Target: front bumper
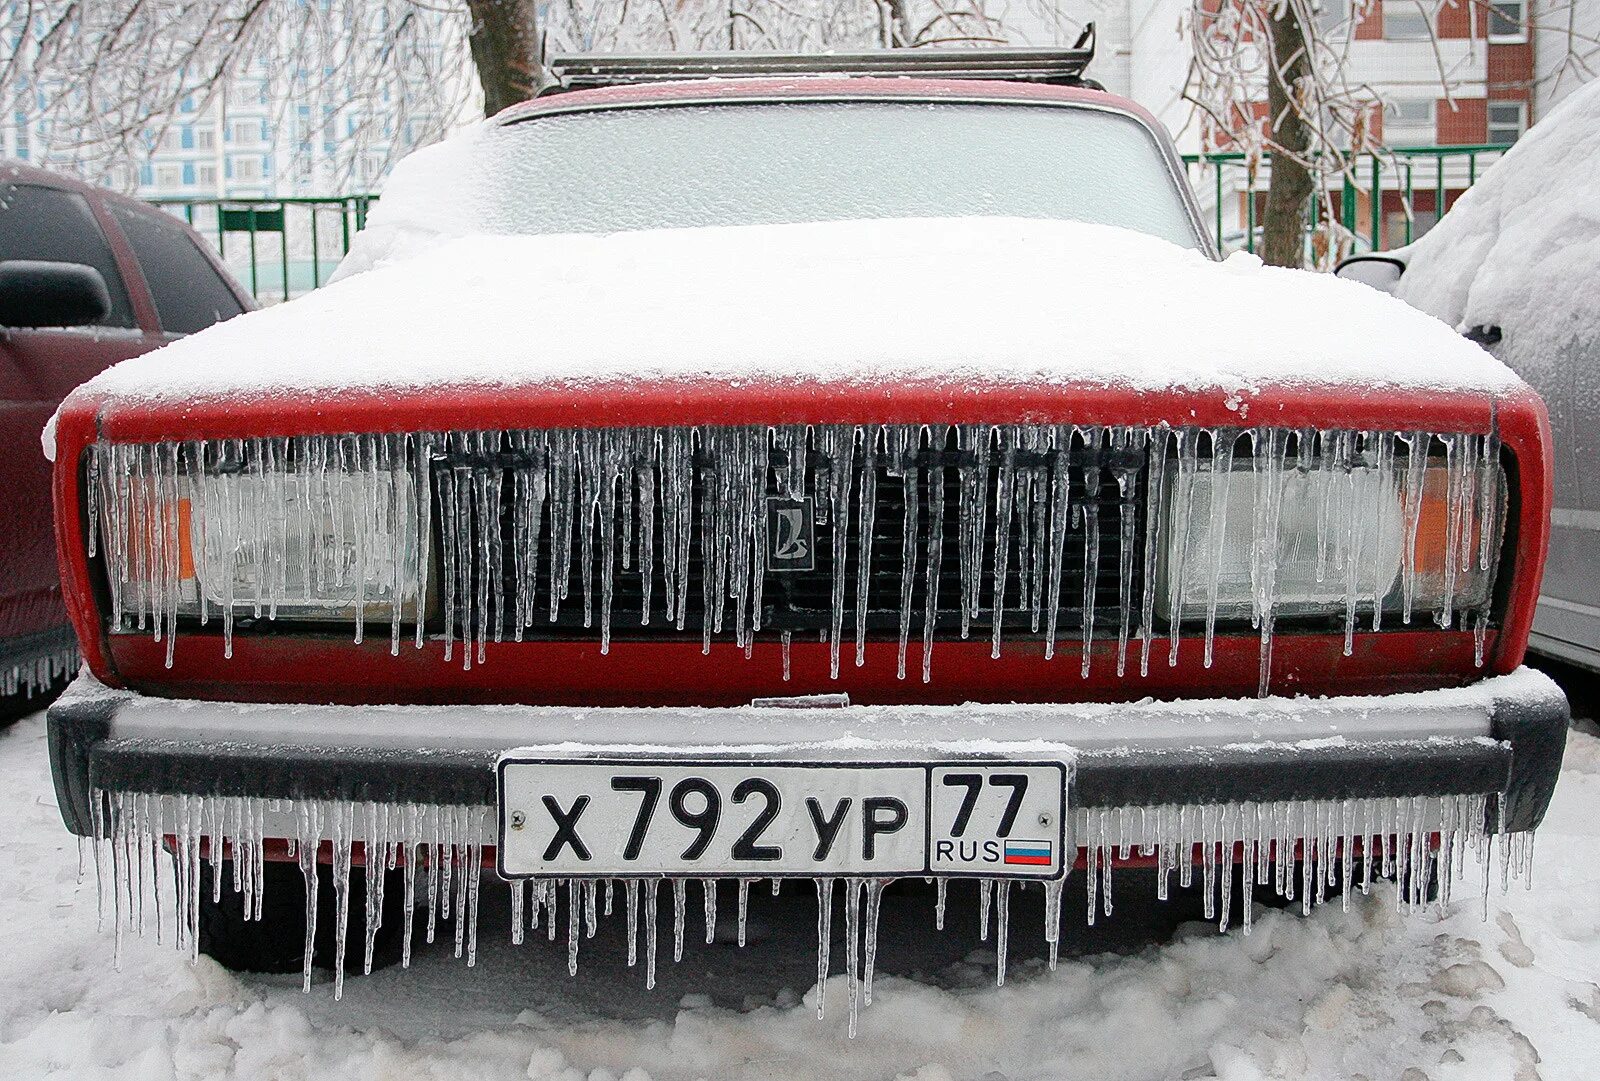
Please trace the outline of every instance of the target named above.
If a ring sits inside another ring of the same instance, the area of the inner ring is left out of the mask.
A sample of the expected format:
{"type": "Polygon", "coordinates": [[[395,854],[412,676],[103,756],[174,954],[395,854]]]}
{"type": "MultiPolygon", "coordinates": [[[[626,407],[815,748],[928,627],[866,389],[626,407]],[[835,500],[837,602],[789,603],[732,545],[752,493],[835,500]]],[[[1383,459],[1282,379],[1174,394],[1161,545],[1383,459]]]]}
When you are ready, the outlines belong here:
{"type": "Polygon", "coordinates": [[[1066,753],[1071,762],[1069,803],[1075,809],[1330,801],[1481,794],[1492,797],[1489,828],[1509,833],[1533,830],[1545,812],[1558,775],[1570,715],[1564,694],[1544,675],[1526,669],[1465,688],[1390,696],[1062,705],[978,705],[927,707],[757,707],[705,709],[595,709],[536,707],[260,705],[167,700],[110,690],[84,675],[49,712],[49,746],[62,818],[76,835],[93,835],[96,791],[490,807],[496,803],[496,760],[507,750],[532,747],[561,755],[714,755],[732,760],[865,760],[926,755],[1066,753]]]}

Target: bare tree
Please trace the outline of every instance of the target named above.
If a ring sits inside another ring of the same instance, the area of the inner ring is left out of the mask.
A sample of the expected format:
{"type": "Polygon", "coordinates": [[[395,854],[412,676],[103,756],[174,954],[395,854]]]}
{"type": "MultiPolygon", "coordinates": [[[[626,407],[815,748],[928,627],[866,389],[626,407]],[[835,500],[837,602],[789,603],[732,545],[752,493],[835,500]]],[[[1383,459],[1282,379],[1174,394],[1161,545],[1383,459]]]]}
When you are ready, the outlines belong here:
{"type": "Polygon", "coordinates": [[[296,154],[314,143],[335,145],[341,166],[335,184],[369,185],[401,153],[437,138],[475,112],[491,114],[538,91],[542,49],[596,51],[738,48],[801,50],[994,42],[1006,38],[1002,20],[987,9],[1000,0],[555,0],[320,0],[13,0],[0,11],[0,41],[16,44],[0,57],[0,97],[46,143],[35,156],[103,181],[117,163],[145,161],[176,118],[226,108],[230,89],[245,79],[271,84],[280,146],[296,154]]]}
{"type": "Polygon", "coordinates": [[[340,147],[340,182],[370,182],[369,155],[383,149],[380,171],[392,154],[439,137],[473,107],[467,10],[442,0],[325,0],[321,3],[263,0],[16,0],[0,12],[0,40],[16,44],[0,65],[0,95],[43,139],[34,156],[95,179],[106,179],[115,164],[142,161],[177,120],[214,114],[225,121],[216,139],[225,138],[230,87],[274,87],[275,126],[294,135],[279,142],[291,154],[325,141],[340,147]]]}
{"type": "Polygon", "coordinates": [[[1311,61],[1304,30],[1292,3],[1282,3],[1264,19],[1267,60],[1267,117],[1272,145],[1279,150],[1269,182],[1261,257],[1271,265],[1299,267],[1302,261],[1304,211],[1313,190],[1313,179],[1307,164],[1312,144],[1312,129],[1306,120],[1306,103],[1296,98],[1312,85],[1311,61]]]}
{"type": "Polygon", "coordinates": [[[485,114],[491,116],[510,105],[533,96],[540,84],[540,61],[535,0],[465,0],[471,19],[469,34],[470,49],[483,91],[485,114]]]}
{"type": "MultiPolygon", "coordinates": [[[[1205,146],[1243,151],[1252,176],[1263,167],[1270,168],[1260,250],[1265,262],[1300,267],[1307,251],[1308,210],[1314,198],[1325,235],[1319,238],[1325,260],[1335,258],[1354,238],[1339,224],[1341,189],[1358,185],[1354,164],[1361,154],[1390,155],[1382,123],[1376,121],[1387,103],[1382,92],[1354,76],[1350,61],[1354,26],[1380,5],[1380,0],[1325,4],[1320,0],[1192,0],[1182,30],[1194,52],[1184,97],[1193,104],[1205,146]]],[[[1565,54],[1558,64],[1545,57],[1546,79],[1584,80],[1600,68],[1597,31],[1578,12],[1596,0],[1545,0],[1527,5],[1526,32],[1565,54]]],[[[1442,12],[1467,20],[1472,33],[1465,39],[1471,60],[1482,60],[1486,29],[1497,16],[1491,0],[1413,0],[1435,62],[1430,80],[1449,109],[1465,76],[1448,60],[1436,27],[1442,12]]]]}

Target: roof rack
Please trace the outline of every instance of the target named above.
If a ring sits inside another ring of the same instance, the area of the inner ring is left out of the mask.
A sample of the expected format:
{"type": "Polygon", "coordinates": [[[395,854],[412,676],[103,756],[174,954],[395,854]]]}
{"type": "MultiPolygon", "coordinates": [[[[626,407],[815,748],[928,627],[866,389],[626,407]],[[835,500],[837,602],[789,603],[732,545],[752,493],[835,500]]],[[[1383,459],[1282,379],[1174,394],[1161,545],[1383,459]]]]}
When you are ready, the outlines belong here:
{"type": "Polygon", "coordinates": [[[1082,77],[1095,52],[1095,27],[1089,22],[1073,47],[1041,48],[906,48],[844,53],[795,54],[756,52],[711,52],[625,55],[581,54],[551,56],[546,65],[548,77],[540,95],[576,90],[685,80],[837,75],[850,76],[993,80],[1100,88],[1098,84],[1082,77]]]}

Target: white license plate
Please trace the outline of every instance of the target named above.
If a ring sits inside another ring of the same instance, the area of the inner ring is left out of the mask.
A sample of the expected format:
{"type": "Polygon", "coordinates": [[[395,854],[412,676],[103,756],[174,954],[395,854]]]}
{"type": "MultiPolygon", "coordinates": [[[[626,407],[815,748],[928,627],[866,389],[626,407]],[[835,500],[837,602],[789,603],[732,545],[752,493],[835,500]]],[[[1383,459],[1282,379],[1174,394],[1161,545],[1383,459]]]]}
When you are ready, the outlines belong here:
{"type": "Polygon", "coordinates": [[[858,764],[775,762],[729,764],[726,760],[582,760],[525,757],[511,751],[499,763],[499,871],[506,877],[738,876],[747,877],[854,875],[892,877],[930,875],[1057,879],[1064,873],[1066,767],[1058,762],[915,762],[858,764]]]}

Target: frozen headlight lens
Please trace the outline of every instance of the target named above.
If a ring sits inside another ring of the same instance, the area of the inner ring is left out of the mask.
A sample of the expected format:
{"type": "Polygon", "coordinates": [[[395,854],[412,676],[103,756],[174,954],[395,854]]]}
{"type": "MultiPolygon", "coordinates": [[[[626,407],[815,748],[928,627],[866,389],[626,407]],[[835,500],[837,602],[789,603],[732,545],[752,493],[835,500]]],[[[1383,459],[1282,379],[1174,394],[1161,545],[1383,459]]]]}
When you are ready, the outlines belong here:
{"type": "Polygon", "coordinates": [[[396,600],[412,610],[420,590],[415,553],[417,526],[411,484],[393,484],[384,472],[324,475],[208,476],[190,483],[203,487],[208,514],[199,522],[192,515],[187,533],[195,579],[195,595],[179,611],[198,615],[201,594],[208,605],[219,608],[263,604],[279,617],[346,618],[358,609],[388,611],[396,600]]]}
{"type": "Polygon", "coordinates": [[[1485,606],[1499,553],[1503,495],[1498,465],[1483,475],[1492,491],[1465,491],[1442,464],[1426,468],[1418,480],[1408,484],[1406,470],[1356,466],[1346,471],[1287,468],[1278,473],[1257,472],[1247,460],[1224,474],[1200,469],[1186,476],[1169,464],[1160,514],[1164,542],[1157,574],[1157,598],[1167,619],[1201,618],[1215,605],[1219,618],[1257,617],[1266,602],[1280,615],[1346,614],[1352,612],[1431,610],[1439,614],[1485,606]],[[1270,537],[1274,511],[1266,501],[1276,496],[1276,529],[1270,537]]]}

